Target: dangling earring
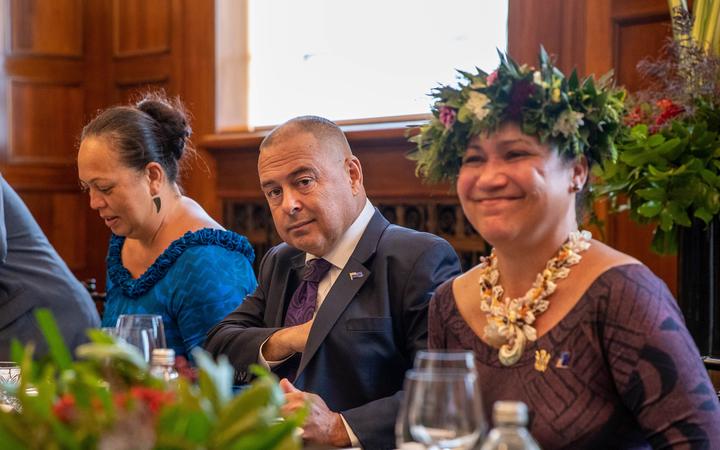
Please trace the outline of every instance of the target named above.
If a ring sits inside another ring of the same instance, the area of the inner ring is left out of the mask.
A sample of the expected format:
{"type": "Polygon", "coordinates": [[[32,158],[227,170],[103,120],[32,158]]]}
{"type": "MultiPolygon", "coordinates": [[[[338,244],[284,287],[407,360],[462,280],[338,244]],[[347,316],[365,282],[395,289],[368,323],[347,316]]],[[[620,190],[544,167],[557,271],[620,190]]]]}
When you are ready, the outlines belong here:
{"type": "Polygon", "coordinates": [[[156,211],[158,214],[161,208],[161,198],[158,196],[156,196],[152,198],[152,199],[156,207],[156,211]]]}

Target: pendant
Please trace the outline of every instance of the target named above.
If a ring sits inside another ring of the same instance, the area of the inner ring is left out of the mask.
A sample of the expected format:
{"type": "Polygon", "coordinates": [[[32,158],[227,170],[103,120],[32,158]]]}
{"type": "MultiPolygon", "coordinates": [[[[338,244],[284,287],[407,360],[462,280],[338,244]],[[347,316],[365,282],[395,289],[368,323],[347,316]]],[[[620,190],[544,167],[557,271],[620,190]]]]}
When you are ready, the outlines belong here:
{"type": "Polygon", "coordinates": [[[512,346],[505,344],[502,345],[499,350],[498,355],[501,364],[508,366],[514,365],[520,358],[523,354],[526,343],[526,337],[516,326],[514,342],[512,346]]]}

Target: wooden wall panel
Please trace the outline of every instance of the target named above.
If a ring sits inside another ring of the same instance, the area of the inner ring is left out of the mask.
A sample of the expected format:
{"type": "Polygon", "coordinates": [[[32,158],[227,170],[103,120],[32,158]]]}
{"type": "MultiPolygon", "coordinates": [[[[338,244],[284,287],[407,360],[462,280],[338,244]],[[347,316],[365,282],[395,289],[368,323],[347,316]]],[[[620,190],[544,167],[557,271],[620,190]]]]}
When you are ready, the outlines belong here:
{"type": "Polygon", "coordinates": [[[636,68],[637,63],[645,57],[658,57],[667,37],[671,35],[670,25],[667,15],[658,16],[653,14],[650,16],[630,19],[622,18],[615,21],[614,30],[614,40],[613,47],[615,74],[617,81],[631,91],[635,91],[647,87],[646,82],[636,68]]]}
{"type": "Polygon", "coordinates": [[[546,0],[542,1],[528,0],[510,0],[508,4],[508,50],[518,62],[537,65],[538,59],[539,45],[543,45],[549,54],[553,56],[557,66],[567,72],[577,67],[583,73],[585,57],[584,38],[586,27],[586,1],[576,0],[546,0]]]}
{"type": "Polygon", "coordinates": [[[169,91],[169,83],[167,79],[163,80],[141,82],[137,83],[117,83],[117,103],[122,104],[129,104],[140,99],[144,93],[160,91],[169,91]]]}
{"type": "Polygon", "coordinates": [[[86,224],[84,220],[77,220],[85,217],[87,206],[87,198],[79,192],[37,191],[24,191],[18,188],[18,193],[31,211],[35,219],[44,231],[50,242],[73,271],[82,271],[88,268],[88,262],[86,256],[87,249],[86,224]]]}
{"type": "Polygon", "coordinates": [[[127,57],[143,55],[164,53],[170,51],[171,9],[170,0],[113,0],[113,31],[114,53],[115,57],[127,57]]]}
{"type": "MultiPolygon", "coordinates": [[[[96,212],[89,208],[88,197],[79,191],[75,159],[78,139],[83,125],[101,109],[120,103],[125,103],[139,91],[164,88],[169,95],[185,98],[185,90],[201,114],[201,132],[211,132],[214,127],[213,103],[214,55],[214,5],[212,1],[179,0],[0,0],[0,157],[0,172],[25,200],[50,240],[79,278],[97,277],[100,290],[104,289],[105,261],[109,231],[96,212]]],[[[210,197],[214,198],[214,186],[205,174],[191,184],[201,190],[211,189],[210,197]]]]}
{"type": "Polygon", "coordinates": [[[10,99],[9,118],[11,125],[9,162],[25,162],[34,161],[54,163],[72,163],[75,159],[75,149],[76,139],[83,126],[83,91],[81,85],[59,85],[31,83],[13,80],[10,85],[10,99]]]}
{"type": "Polygon", "coordinates": [[[66,56],[81,56],[83,52],[83,9],[81,0],[10,0],[10,45],[12,53],[19,54],[66,56]]]}

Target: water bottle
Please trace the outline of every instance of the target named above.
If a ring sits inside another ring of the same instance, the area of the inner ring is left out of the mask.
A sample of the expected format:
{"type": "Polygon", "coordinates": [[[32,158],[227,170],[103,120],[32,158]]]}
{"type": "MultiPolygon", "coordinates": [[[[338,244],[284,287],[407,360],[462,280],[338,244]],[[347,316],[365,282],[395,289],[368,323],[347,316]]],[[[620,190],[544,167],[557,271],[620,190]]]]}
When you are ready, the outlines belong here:
{"type": "Polygon", "coordinates": [[[487,438],[483,444],[480,450],[540,450],[540,447],[526,428],[528,416],[527,407],[523,402],[499,401],[494,403],[493,408],[493,422],[495,426],[489,433],[487,438]]]}
{"type": "Polygon", "coordinates": [[[175,362],[175,353],[173,349],[165,348],[156,348],[152,350],[151,367],[150,374],[155,377],[160,379],[168,383],[172,383],[178,379],[179,375],[174,366],[175,362]]]}

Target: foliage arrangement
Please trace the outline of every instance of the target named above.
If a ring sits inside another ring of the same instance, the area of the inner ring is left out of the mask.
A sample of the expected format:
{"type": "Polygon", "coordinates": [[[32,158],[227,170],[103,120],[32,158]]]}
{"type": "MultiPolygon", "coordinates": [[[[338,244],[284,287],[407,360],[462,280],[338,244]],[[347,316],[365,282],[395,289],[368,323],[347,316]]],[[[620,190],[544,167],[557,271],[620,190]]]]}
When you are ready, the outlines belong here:
{"type": "MultiPolygon", "coordinates": [[[[699,36],[690,14],[683,5],[676,5],[672,10],[674,38],[666,47],[665,56],[657,61],[643,61],[637,68],[655,82],[650,88],[630,97],[623,131],[617,141],[618,159],[608,158],[592,172],[602,181],[594,190],[594,197],[609,197],[612,211],[629,210],[630,217],[636,222],[654,225],[653,250],[659,253],[674,253],[677,248],[679,227],[690,227],[695,219],[707,225],[720,211],[720,60],[707,45],[708,39],[697,41],[693,36],[699,36]]],[[[707,27],[707,20],[702,20],[703,27],[707,27]]]]}
{"type": "Polygon", "coordinates": [[[483,132],[492,132],[505,122],[518,123],[524,133],[538,137],[541,142],[556,146],[559,152],[570,157],[585,154],[592,162],[615,154],[614,139],[620,127],[625,93],[622,89],[612,87],[609,75],[596,82],[592,77],[580,80],[575,70],[568,78],[552,64],[545,50],[541,47],[538,69],[524,65],[519,65],[507,55],[499,52],[500,66],[490,75],[479,69],[475,74],[459,71],[459,87],[441,86],[430,92],[434,100],[431,121],[420,128],[420,133],[410,138],[417,145],[409,157],[416,161],[418,175],[432,182],[454,181],[459,171],[463,155],[471,138],[483,132]]]}
{"type": "Polygon", "coordinates": [[[199,368],[198,384],[194,385],[182,377],[172,386],[150,376],[146,362],[134,347],[118,341],[98,330],[90,332],[91,342],[76,349],[79,360],[73,361],[49,311],[39,311],[36,316],[48,342],[51,356],[44,362],[33,362],[31,347],[13,346],[13,355],[21,366],[21,382],[15,394],[21,403],[21,412],[0,412],[0,441],[4,450],[27,449],[113,449],[299,449],[302,445],[296,431],[303,419],[305,412],[280,419],[280,409],[284,398],[274,376],[255,368],[258,378],[237,397],[232,392],[233,368],[223,358],[216,364],[205,352],[197,351],[194,356],[199,368]]]}

